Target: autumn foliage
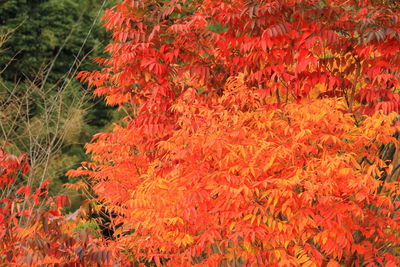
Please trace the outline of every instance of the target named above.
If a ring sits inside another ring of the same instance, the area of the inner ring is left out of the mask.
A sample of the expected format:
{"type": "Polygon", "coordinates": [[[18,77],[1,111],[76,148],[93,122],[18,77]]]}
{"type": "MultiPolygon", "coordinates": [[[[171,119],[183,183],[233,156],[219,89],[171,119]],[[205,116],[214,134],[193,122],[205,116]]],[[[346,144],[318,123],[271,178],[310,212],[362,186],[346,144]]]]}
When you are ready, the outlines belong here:
{"type": "Polygon", "coordinates": [[[400,24],[398,3],[394,1],[315,1],[311,0],[259,1],[123,1],[104,15],[106,29],[112,30],[114,42],[106,48],[112,57],[95,59],[104,67],[101,71],[80,73],[79,77],[95,89],[96,95],[105,95],[109,104],[125,105],[132,114],[126,118],[126,126],[116,126],[113,132],[97,134],[87,148],[93,161],[70,173],[74,176],[85,175],[91,181],[100,201],[116,214],[115,223],[123,224],[115,234],[118,241],[128,249],[135,259],[153,261],[156,265],[247,266],[340,266],[394,266],[398,265],[399,226],[397,129],[394,125],[399,107],[400,24]]]}
{"type": "Polygon", "coordinates": [[[94,59],[103,67],[100,71],[79,73],[79,78],[94,89],[95,94],[105,96],[109,105],[117,104],[129,113],[122,124],[116,125],[111,133],[98,133],[86,147],[93,160],[69,172],[70,176],[83,176],[90,184],[98,202],[112,214],[112,223],[117,226],[112,240],[107,244],[114,257],[124,262],[163,266],[399,266],[399,258],[399,170],[398,135],[400,43],[400,8],[397,1],[383,0],[287,0],[243,1],[201,0],[141,1],[125,0],[106,12],[104,19],[106,29],[112,32],[113,42],[105,48],[111,57],[94,59]]]}
{"type": "Polygon", "coordinates": [[[120,215],[116,222],[123,222],[125,231],[135,229],[131,235],[121,235],[119,240],[138,258],[169,259],[170,266],[197,264],[205,266],[216,266],[222,263],[243,266],[257,263],[263,266],[274,264],[321,266],[324,262],[374,266],[379,263],[395,266],[396,261],[394,244],[398,244],[398,204],[392,200],[398,195],[399,182],[389,180],[383,184],[377,178],[384,172],[391,173],[391,166],[379,158],[380,146],[394,141],[392,122],[395,115],[386,116],[381,113],[363,119],[359,126],[355,128],[353,116],[343,111],[345,104],[342,100],[319,100],[288,104],[280,108],[272,108],[266,105],[269,99],[251,91],[243,85],[243,80],[233,78],[228,81],[223,97],[204,98],[197,96],[193,89],[188,89],[171,108],[178,116],[173,135],[164,141],[160,141],[155,148],[162,156],[151,159],[129,149],[137,146],[137,138],[122,128],[107,137],[100,137],[90,150],[96,156],[109,147],[107,140],[119,148],[106,153],[113,161],[113,166],[98,163],[96,172],[80,170],[80,174],[89,174],[101,199],[120,215]]]}
{"type": "Polygon", "coordinates": [[[69,199],[65,196],[49,197],[47,192],[49,182],[45,181],[34,191],[30,185],[21,185],[21,177],[29,171],[29,166],[25,155],[18,157],[4,153],[0,148],[0,192],[1,196],[0,205],[0,266],[79,266],[118,263],[118,260],[114,259],[112,250],[105,241],[97,237],[86,228],[80,231],[76,230],[78,220],[72,216],[62,216],[61,211],[64,206],[68,205],[69,199]]]}

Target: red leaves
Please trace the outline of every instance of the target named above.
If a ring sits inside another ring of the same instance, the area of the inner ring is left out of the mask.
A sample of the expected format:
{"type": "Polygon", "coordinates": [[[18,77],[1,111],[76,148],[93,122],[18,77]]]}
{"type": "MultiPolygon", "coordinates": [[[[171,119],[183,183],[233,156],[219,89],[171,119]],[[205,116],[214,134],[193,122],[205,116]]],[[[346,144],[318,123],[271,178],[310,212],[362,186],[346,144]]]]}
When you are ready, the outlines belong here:
{"type": "Polygon", "coordinates": [[[0,182],[0,193],[7,198],[0,200],[0,255],[2,255],[2,263],[8,266],[25,264],[29,266],[50,265],[76,266],[89,263],[98,264],[112,264],[116,262],[109,250],[105,251],[105,245],[103,241],[94,238],[90,233],[86,233],[86,240],[79,240],[72,231],[79,221],[73,222],[65,220],[61,213],[61,208],[70,204],[68,196],[57,196],[53,198],[47,197],[47,188],[49,181],[44,181],[35,191],[28,185],[20,186],[16,183],[22,178],[16,179],[17,176],[28,171],[28,164],[25,154],[20,157],[5,154],[3,150],[0,150],[0,182]],[[81,247],[80,251],[74,248],[81,247]]]}
{"type": "MultiPolygon", "coordinates": [[[[395,238],[395,211],[393,206],[384,204],[375,194],[379,184],[372,175],[379,168],[356,162],[363,155],[376,155],[378,148],[374,143],[372,136],[386,136],[392,134],[391,117],[380,115],[366,119],[356,128],[351,115],[342,111],[343,102],[325,100],[281,106],[277,109],[259,108],[266,97],[256,95],[243,85],[243,80],[231,78],[226,85],[225,92],[221,97],[208,99],[191,89],[181,96],[173,108],[179,115],[172,135],[148,150],[147,154],[138,153],[132,158],[123,158],[123,152],[127,147],[122,135],[130,135],[132,131],[139,131],[149,139],[153,135],[141,130],[142,124],[134,125],[114,136],[119,149],[113,152],[113,166],[98,166],[90,175],[100,186],[95,188],[112,209],[119,209],[120,205],[128,207],[120,221],[134,232],[119,241],[133,248],[137,256],[141,253],[160,265],[158,256],[161,251],[170,265],[189,264],[188,258],[203,257],[198,264],[216,260],[246,258],[254,264],[257,257],[263,258],[267,264],[279,262],[304,263],[322,265],[324,257],[339,260],[346,259],[354,253],[360,258],[378,253],[375,247],[363,248],[373,241],[382,244],[395,238]],[[107,175],[108,182],[118,182],[119,188],[108,187],[101,175],[107,175]],[[360,230],[364,237],[362,241],[355,241],[352,234],[360,230]],[[314,246],[319,248],[312,253],[302,252],[314,246]],[[388,223],[394,227],[392,232],[384,232],[388,223]],[[370,208],[370,204],[382,207],[379,212],[370,208]],[[122,188],[129,191],[125,196],[121,196],[122,188]],[[232,250],[226,248],[228,243],[232,250]]],[[[96,156],[108,156],[100,150],[96,150],[96,156]]],[[[338,264],[331,259],[330,265],[338,264]]]]}
{"type": "Polygon", "coordinates": [[[385,39],[386,35],[385,30],[381,28],[379,28],[370,31],[366,33],[366,41],[367,43],[372,42],[374,41],[379,42],[385,39]]]}
{"type": "Polygon", "coordinates": [[[18,190],[16,192],[16,194],[18,194],[22,193],[26,196],[24,197],[28,197],[29,196],[31,191],[30,186],[23,186],[18,190]]]}
{"type": "Polygon", "coordinates": [[[62,196],[60,195],[55,197],[55,201],[58,208],[62,208],[68,205],[70,205],[70,200],[68,196],[62,196]]]}
{"type": "Polygon", "coordinates": [[[262,37],[266,37],[264,36],[266,35],[271,38],[276,37],[282,35],[284,35],[288,33],[288,31],[287,27],[285,23],[282,23],[275,25],[268,28],[263,32],[262,37]]]}
{"type": "Polygon", "coordinates": [[[13,155],[9,155],[5,154],[3,150],[0,147],[0,188],[6,185],[10,185],[15,179],[15,175],[16,177],[19,173],[19,172],[23,174],[27,174],[29,170],[29,165],[25,154],[23,154],[19,157],[17,157],[13,155]]]}
{"type": "Polygon", "coordinates": [[[298,59],[298,63],[296,67],[296,72],[299,73],[303,72],[303,71],[307,70],[307,68],[310,62],[312,62],[312,61],[309,57],[309,51],[305,49],[304,49],[300,51],[299,50],[298,59]]]}
{"type": "Polygon", "coordinates": [[[60,216],[60,211],[56,209],[54,210],[50,210],[48,211],[51,215],[56,216],[60,216]]]}
{"type": "MultiPolygon", "coordinates": [[[[140,5],[135,1],[125,1],[105,13],[106,28],[113,31],[114,42],[107,47],[110,58],[95,60],[104,67],[100,72],[80,73],[79,78],[95,88],[95,94],[106,96],[109,104],[128,104],[127,127],[115,126],[113,133],[97,135],[87,147],[94,162],[68,174],[88,176],[101,202],[118,215],[115,220],[132,233],[117,240],[136,255],[142,256],[156,264],[185,265],[191,264],[216,265],[246,259],[248,264],[321,265],[391,263],[393,252],[384,254],[379,248],[388,248],[398,242],[394,198],[385,196],[394,193],[395,184],[387,183],[385,189],[380,189],[379,178],[393,166],[379,159],[379,145],[394,141],[392,123],[394,116],[375,112],[381,109],[385,114],[399,110],[399,66],[398,10],[376,1],[315,1],[174,1],[158,5],[146,0],[140,5]],[[366,155],[371,163],[359,162],[366,155]]],[[[61,208],[65,201],[58,200],[57,205],[61,208]]]]}
{"type": "Polygon", "coordinates": [[[95,251],[90,254],[89,257],[90,260],[95,263],[102,264],[109,264],[113,262],[113,256],[111,251],[99,250],[100,251],[95,251]]]}

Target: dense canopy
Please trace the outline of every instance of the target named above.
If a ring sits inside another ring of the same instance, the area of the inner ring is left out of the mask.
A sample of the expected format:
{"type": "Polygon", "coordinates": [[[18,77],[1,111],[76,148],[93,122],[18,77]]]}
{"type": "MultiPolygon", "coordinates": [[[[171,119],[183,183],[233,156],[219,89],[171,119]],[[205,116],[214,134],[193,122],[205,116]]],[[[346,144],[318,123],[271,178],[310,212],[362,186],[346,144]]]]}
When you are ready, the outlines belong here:
{"type": "Polygon", "coordinates": [[[100,201],[116,214],[115,223],[123,223],[115,235],[139,259],[155,260],[156,264],[178,265],[292,265],[321,266],[325,264],[370,265],[385,264],[392,267],[397,263],[395,246],[398,242],[398,193],[397,152],[388,159],[382,148],[396,145],[394,122],[399,106],[399,8],[397,3],[385,1],[315,1],[311,0],[261,1],[176,1],[124,1],[105,14],[106,28],[113,31],[113,42],[106,49],[112,57],[95,59],[105,67],[100,71],[80,73],[79,77],[96,88],[94,93],[107,96],[108,103],[126,106],[132,113],[125,126],[116,126],[113,133],[99,133],[87,147],[93,161],[69,175],[87,175],[100,201]]]}
{"type": "Polygon", "coordinates": [[[103,18],[105,27],[111,34],[112,40],[105,48],[107,56],[94,58],[101,68],[82,72],[77,76],[98,96],[105,96],[108,105],[116,105],[127,115],[108,132],[96,134],[86,148],[91,158],[80,167],[68,172],[69,177],[81,177],[81,181],[68,187],[83,190],[88,199],[75,214],[63,217],[61,208],[69,203],[65,196],[49,198],[45,187],[33,190],[28,186],[9,190],[9,184],[29,170],[24,156],[19,158],[0,153],[0,187],[6,198],[0,205],[7,215],[0,218],[0,234],[10,240],[6,246],[0,246],[2,259],[9,263],[45,264],[173,266],[399,266],[400,155],[399,151],[400,7],[398,1],[382,0],[177,0],[125,0],[107,10],[103,18]],[[90,223],[94,213],[101,215],[109,231],[78,231],[80,222],[90,223]],[[43,210],[34,209],[39,204],[43,210]]]}

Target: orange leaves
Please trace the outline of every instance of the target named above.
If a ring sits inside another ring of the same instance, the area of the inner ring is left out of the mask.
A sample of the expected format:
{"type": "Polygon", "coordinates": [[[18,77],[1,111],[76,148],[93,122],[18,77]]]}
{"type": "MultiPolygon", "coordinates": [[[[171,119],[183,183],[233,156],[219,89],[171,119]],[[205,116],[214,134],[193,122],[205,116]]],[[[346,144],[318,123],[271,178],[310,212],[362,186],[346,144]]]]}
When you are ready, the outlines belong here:
{"type": "Polygon", "coordinates": [[[113,30],[114,42],[107,47],[110,58],[95,60],[105,68],[99,71],[81,73],[79,77],[96,88],[95,94],[106,96],[109,104],[130,104],[132,114],[126,127],[116,127],[112,133],[99,135],[87,148],[94,162],[70,174],[88,176],[99,199],[119,215],[118,220],[129,233],[118,241],[133,253],[159,265],[202,265],[215,266],[229,262],[235,264],[328,266],[382,263],[392,264],[392,245],[398,242],[398,204],[394,200],[398,195],[395,166],[382,157],[381,147],[390,143],[397,144],[393,122],[399,107],[399,44],[395,28],[398,10],[375,1],[362,1],[356,5],[351,1],[261,1],[174,1],[154,5],[153,1],[125,1],[105,13],[106,28],[113,30]],[[392,177],[384,183],[380,182],[388,173],[392,177]]]}
{"type": "Polygon", "coordinates": [[[177,237],[174,242],[178,247],[186,247],[186,246],[191,244],[193,243],[193,239],[191,235],[185,234],[181,237],[177,237]]]}
{"type": "MultiPolygon", "coordinates": [[[[261,88],[269,88],[268,94],[276,97],[276,102],[284,102],[309,95],[311,89],[322,82],[327,82],[320,96],[345,96],[350,109],[370,114],[379,109],[389,112],[399,110],[399,100],[387,94],[395,93],[399,83],[397,66],[400,60],[395,56],[399,48],[395,25],[398,15],[398,10],[368,0],[356,6],[351,2],[321,4],[308,1],[299,5],[292,1],[269,1],[261,3],[255,3],[238,0],[228,3],[221,1],[187,2],[173,1],[155,6],[150,2],[129,1],[122,3],[107,11],[104,17],[106,29],[113,30],[115,42],[107,48],[112,58],[96,61],[104,66],[103,70],[77,75],[96,87],[100,87],[106,84],[111,85],[96,91],[100,95],[108,95],[110,104],[122,104],[130,101],[139,102],[137,98],[132,98],[132,93],[127,93],[125,89],[133,84],[140,84],[140,95],[148,95],[156,84],[167,82],[172,94],[168,95],[172,100],[182,92],[182,87],[189,86],[192,82],[183,77],[188,74],[200,80],[207,89],[221,87],[229,76],[244,72],[248,77],[246,85],[261,88]],[[220,25],[224,30],[209,31],[209,25],[220,25]],[[130,77],[125,79],[119,77],[120,73],[126,71],[130,77]],[[374,93],[363,93],[367,89],[374,93]]],[[[158,104],[168,106],[168,102],[158,104]]]]}
{"type": "Polygon", "coordinates": [[[62,208],[69,204],[69,199],[65,196],[48,197],[47,186],[49,181],[45,181],[35,190],[31,190],[31,186],[18,186],[16,177],[26,170],[27,161],[25,156],[17,157],[6,154],[0,149],[0,181],[7,180],[7,184],[0,184],[0,191],[4,199],[0,200],[0,252],[2,264],[7,266],[22,265],[55,265],[59,264],[80,265],[84,263],[106,263],[110,264],[114,262],[111,251],[105,251],[100,248],[104,245],[84,231],[80,235],[76,235],[74,228],[79,221],[72,222],[64,217],[60,212],[62,208]]]}
{"type": "MultiPolygon", "coordinates": [[[[244,77],[228,79],[224,93],[221,97],[199,95],[190,89],[175,102],[173,109],[178,118],[170,135],[127,159],[124,153],[128,152],[127,142],[136,147],[153,136],[139,125],[132,124],[130,129],[118,128],[107,148],[92,149],[95,158],[111,157],[113,165],[99,165],[88,175],[97,184],[94,188],[111,209],[126,207],[123,218],[119,219],[132,234],[123,237],[120,241],[135,252],[150,258],[161,251],[170,264],[189,264],[188,257],[199,259],[197,263],[201,265],[214,257],[212,252],[218,243],[220,259],[238,260],[239,255],[254,264],[260,256],[270,264],[278,262],[289,262],[293,265],[320,266],[325,258],[332,259],[330,264],[341,261],[355,253],[359,259],[372,252],[380,254],[376,247],[372,247],[367,251],[351,245],[372,242],[383,245],[396,239],[396,211],[392,198],[375,195],[381,183],[373,177],[382,174],[382,170],[389,167],[377,157],[378,144],[395,141],[387,136],[395,132],[391,122],[394,117],[378,113],[371,117],[365,117],[356,128],[351,114],[343,113],[343,100],[326,99],[288,104],[278,109],[270,109],[263,106],[264,97],[253,94],[244,84],[244,77]],[[134,129],[142,134],[128,141],[124,136],[129,136],[134,129]],[[352,236],[361,229],[364,237],[359,240],[352,236]],[[359,162],[365,155],[375,163],[359,162]],[[106,187],[117,182],[119,187],[106,187]],[[117,147],[121,150],[110,151],[111,147],[117,147]],[[387,232],[387,224],[394,228],[387,232]],[[379,212],[374,207],[383,207],[379,212]]],[[[105,145],[100,137],[99,146],[105,145]]]]}

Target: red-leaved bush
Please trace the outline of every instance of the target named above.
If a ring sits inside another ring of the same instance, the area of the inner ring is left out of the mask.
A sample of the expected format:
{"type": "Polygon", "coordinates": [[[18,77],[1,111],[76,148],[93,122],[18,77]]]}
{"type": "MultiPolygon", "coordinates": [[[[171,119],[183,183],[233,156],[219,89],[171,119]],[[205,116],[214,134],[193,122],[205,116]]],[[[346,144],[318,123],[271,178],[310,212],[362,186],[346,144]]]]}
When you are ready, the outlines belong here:
{"type": "Polygon", "coordinates": [[[134,1],[126,0],[107,11],[104,17],[106,29],[113,31],[113,42],[105,48],[111,57],[94,59],[104,68],[99,71],[80,73],[79,78],[95,88],[95,95],[105,95],[108,103],[123,105],[130,113],[126,120],[126,126],[115,126],[113,133],[98,133],[86,149],[93,159],[69,175],[88,177],[99,200],[115,214],[114,223],[122,225],[115,234],[116,241],[136,260],[153,262],[157,265],[182,266],[196,265],[203,266],[398,266],[399,226],[398,135],[394,123],[399,107],[399,83],[400,43],[399,6],[396,1],[303,0],[233,1],[211,0],[134,1]]]}

